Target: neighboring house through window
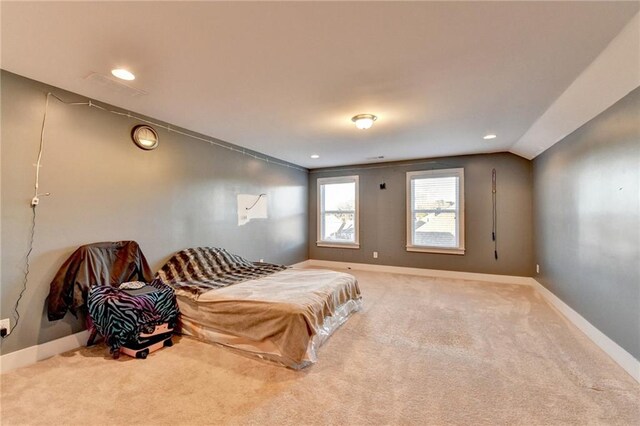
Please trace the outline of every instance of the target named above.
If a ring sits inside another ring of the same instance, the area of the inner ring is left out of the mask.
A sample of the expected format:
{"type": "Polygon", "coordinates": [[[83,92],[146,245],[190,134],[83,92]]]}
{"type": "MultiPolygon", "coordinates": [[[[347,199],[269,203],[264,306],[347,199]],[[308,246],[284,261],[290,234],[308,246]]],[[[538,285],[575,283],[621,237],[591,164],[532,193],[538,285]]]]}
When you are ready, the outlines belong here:
{"type": "Polygon", "coordinates": [[[427,252],[453,254],[464,254],[465,249],[464,240],[464,170],[461,168],[407,172],[407,251],[427,252]]]}
{"type": "Polygon", "coordinates": [[[319,178],[317,181],[318,205],[317,245],[326,247],[359,248],[358,211],[359,207],[358,192],[358,176],[347,176],[345,177],[319,178]]]}

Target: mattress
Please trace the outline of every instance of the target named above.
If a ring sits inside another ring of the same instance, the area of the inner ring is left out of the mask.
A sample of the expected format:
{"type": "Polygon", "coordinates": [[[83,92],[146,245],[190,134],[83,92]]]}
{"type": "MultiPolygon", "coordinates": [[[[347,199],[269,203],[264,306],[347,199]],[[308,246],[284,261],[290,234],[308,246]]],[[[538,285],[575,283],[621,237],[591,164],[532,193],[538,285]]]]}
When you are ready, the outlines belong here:
{"type": "Polygon", "coordinates": [[[204,292],[196,298],[178,294],[177,299],[181,314],[181,329],[183,333],[202,340],[219,344],[295,369],[301,369],[317,361],[317,350],[335,330],[347,320],[352,313],[361,309],[362,304],[360,291],[356,278],[349,274],[326,270],[302,269],[288,269],[267,276],[204,292]]]}

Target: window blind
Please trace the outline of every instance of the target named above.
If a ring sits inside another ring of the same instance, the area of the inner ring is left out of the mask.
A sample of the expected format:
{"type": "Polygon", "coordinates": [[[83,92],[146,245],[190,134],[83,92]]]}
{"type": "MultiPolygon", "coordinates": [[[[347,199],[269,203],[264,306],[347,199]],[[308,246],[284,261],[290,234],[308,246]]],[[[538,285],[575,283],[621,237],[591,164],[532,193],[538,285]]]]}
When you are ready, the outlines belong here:
{"type": "Polygon", "coordinates": [[[456,249],[461,247],[460,217],[460,176],[457,171],[446,171],[416,172],[410,177],[410,210],[409,215],[410,229],[408,246],[450,249],[456,249]]]}

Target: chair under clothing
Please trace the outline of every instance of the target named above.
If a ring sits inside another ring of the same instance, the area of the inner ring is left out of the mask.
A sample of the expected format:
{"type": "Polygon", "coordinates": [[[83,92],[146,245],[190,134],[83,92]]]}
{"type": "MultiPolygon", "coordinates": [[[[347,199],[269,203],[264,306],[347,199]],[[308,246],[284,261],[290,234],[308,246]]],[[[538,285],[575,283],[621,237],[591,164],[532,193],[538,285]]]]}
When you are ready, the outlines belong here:
{"type": "Polygon", "coordinates": [[[94,243],[79,247],[62,265],[51,283],[48,304],[48,319],[54,321],[63,318],[68,311],[77,317],[79,311],[86,312],[87,329],[91,333],[86,346],[92,346],[98,333],[102,334],[116,359],[119,355],[119,349],[125,344],[138,341],[141,333],[150,333],[156,326],[166,323],[174,326],[177,321],[178,309],[173,289],[157,281],[153,281],[153,276],[147,261],[138,244],[134,241],[119,241],[94,243]],[[147,283],[142,289],[124,290],[118,288],[122,283],[136,281],[147,283]]]}

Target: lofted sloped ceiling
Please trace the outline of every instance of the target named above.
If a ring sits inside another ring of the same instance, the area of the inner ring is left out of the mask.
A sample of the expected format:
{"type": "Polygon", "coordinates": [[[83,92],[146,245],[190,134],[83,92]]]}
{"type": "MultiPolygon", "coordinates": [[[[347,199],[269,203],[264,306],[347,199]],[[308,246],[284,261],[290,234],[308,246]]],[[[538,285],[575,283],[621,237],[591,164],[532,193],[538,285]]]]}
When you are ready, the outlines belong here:
{"type": "Polygon", "coordinates": [[[638,10],[639,2],[42,2],[2,2],[1,67],[6,70],[310,168],[371,162],[372,157],[384,156],[385,161],[510,150],[552,104],[613,39],[638,10]],[[129,85],[147,94],[135,96],[85,78],[92,73],[107,75],[118,66],[134,71],[137,78],[129,85]],[[374,113],[380,119],[367,131],[357,130],[349,118],[358,113],[374,113]],[[481,139],[487,132],[499,135],[492,142],[481,139]]]}

